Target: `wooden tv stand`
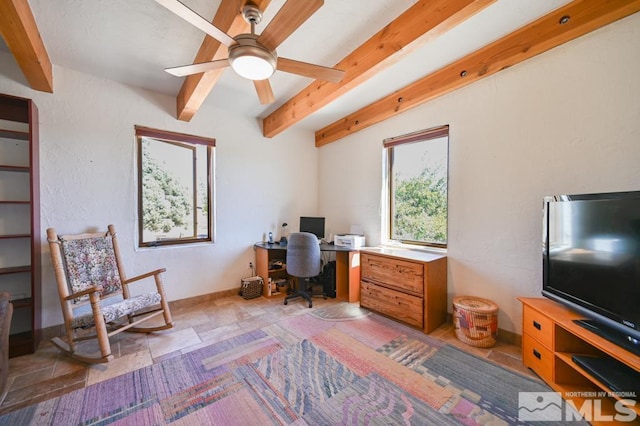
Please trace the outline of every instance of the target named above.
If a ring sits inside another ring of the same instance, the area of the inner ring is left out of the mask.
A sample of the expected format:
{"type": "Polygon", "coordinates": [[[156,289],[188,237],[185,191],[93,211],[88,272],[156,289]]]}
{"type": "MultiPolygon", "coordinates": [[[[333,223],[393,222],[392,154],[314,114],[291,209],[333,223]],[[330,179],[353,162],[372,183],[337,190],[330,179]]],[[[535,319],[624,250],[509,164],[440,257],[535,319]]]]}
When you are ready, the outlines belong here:
{"type": "MultiPolygon", "coordinates": [[[[633,399],[621,397],[576,364],[572,359],[573,354],[596,355],[608,355],[640,372],[640,357],[622,348],[576,324],[573,320],[585,318],[555,301],[543,298],[518,298],[523,305],[523,321],[522,342],[523,364],[531,369],[555,391],[561,393],[565,400],[571,400],[579,410],[588,399],[595,400],[601,398],[605,391],[609,396],[603,398],[601,413],[605,415],[616,415],[617,411],[614,405],[617,399],[633,399]]],[[[634,407],[628,407],[634,410],[637,416],[636,421],[640,419],[640,404],[636,403],[634,407]]]]}

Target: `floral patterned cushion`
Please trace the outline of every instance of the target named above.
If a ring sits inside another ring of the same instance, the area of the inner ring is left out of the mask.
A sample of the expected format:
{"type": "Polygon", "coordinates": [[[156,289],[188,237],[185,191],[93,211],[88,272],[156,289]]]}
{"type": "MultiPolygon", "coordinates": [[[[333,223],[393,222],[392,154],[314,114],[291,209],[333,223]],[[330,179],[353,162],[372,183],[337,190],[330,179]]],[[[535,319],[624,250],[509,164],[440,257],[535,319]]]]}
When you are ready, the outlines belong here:
{"type": "MultiPolygon", "coordinates": [[[[151,307],[160,303],[161,297],[158,292],[153,292],[132,297],[113,304],[100,307],[106,323],[110,322],[129,314],[132,314],[145,308],[151,307]]],[[[72,322],[72,327],[77,328],[94,326],[95,323],[92,312],[87,312],[74,318],[72,322]]]]}
{"type": "MultiPolygon", "coordinates": [[[[111,237],[106,236],[85,239],[69,240],[60,239],[63,252],[69,285],[72,293],[80,292],[94,285],[101,288],[101,297],[121,291],[122,286],[119,275],[111,237]]],[[[83,296],[75,301],[87,300],[89,296],[83,296]]]]}

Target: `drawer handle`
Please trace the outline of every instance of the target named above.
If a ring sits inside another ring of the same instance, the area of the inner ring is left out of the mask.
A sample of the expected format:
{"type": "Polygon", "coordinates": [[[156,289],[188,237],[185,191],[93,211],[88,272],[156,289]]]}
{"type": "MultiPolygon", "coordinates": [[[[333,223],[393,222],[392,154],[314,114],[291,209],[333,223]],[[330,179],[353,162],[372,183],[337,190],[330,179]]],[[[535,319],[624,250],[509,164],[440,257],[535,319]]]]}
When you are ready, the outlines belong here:
{"type": "Polygon", "coordinates": [[[533,325],[536,329],[541,330],[541,324],[534,320],[533,323],[533,325]]]}
{"type": "Polygon", "coordinates": [[[540,360],[541,359],[541,355],[540,352],[539,352],[535,349],[533,349],[533,354],[536,358],[540,360]]]}

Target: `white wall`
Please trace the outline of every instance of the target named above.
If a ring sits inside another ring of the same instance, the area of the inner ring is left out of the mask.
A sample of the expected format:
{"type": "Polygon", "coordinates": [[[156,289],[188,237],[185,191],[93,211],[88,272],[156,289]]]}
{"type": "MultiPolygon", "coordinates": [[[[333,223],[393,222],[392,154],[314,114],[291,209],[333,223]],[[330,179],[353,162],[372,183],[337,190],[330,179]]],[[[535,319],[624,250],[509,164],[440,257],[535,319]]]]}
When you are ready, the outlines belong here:
{"type": "Polygon", "coordinates": [[[253,244],[270,230],[278,237],[283,220],[297,225],[297,216],[316,212],[317,205],[317,151],[313,145],[313,132],[291,130],[274,139],[264,139],[255,118],[239,117],[205,105],[190,123],[175,120],[175,98],[157,94],[54,66],[54,95],[29,89],[11,55],[0,53],[0,92],[33,99],[40,111],[41,219],[43,250],[43,327],[60,324],[62,319],[44,231],[53,226],[61,233],[73,233],[105,228],[112,222],[118,231],[128,275],[146,272],[157,267],[166,267],[165,286],[170,301],[240,287],[240,278],[250,275],[249,262],[254,260],[253,244]],[[136,208],[134,129],[137,125],[216,138],[217,243],[185,247],[135,250],[136,208]]]}
{"type": "Polygon", "coordinates": [[[448,280],[449,312],[453,296],[463,294],[488,297],[500,306],[499,328],[521,333],[521,309],[517,296],[539,296],[541,289],[542,196],[550,194],[640,190],[640,80],[636,74],[640,64],[640,13],[627,18],[469,86],[320,149],[319,166],[320,175],[319,208],[337,230],[343,232],[354,222],[364,225],[368,244],[379,244],[382,139],[445,124],[450,124],[448,280]]]}

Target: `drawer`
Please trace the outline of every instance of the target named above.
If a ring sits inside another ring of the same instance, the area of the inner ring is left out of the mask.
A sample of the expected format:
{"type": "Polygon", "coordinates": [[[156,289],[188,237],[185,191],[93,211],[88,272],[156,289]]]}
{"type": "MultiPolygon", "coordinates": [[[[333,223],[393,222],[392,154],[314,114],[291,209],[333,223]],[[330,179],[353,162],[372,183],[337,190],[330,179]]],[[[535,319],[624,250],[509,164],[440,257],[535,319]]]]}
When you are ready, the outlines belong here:
{"type": "Polygon", "coordinates": [[[423,264],[398,259],[366,254],[361,254],[361,278],[366,281],[381,284],[404,291],[406,291],[418,296],[422,296],[424,292],[424,271],[423,264]]]}
{"type": "Polygon", "coordinates": [[[390,289],[366,282],[361,282],[361,306],[389,316],[408,324],[422,328],[423,326],[423,299],[419,297],[414,296],[390,289]]]}
{"type": "Polygon", "coordinates": [[[527,334],[538,341],[547,348],[553,350],[554,323],[550,318],[526,305],[523,307],[523,335],[527,334]]]}
{"type": "Polygon", "coordinates": [[[552,351],[545,347],[538,341],[527,334],[523,334],[523,362],[525,366],[532,369],[537,374],[547,383],[553,383],[553,355],[552,351]]]}

